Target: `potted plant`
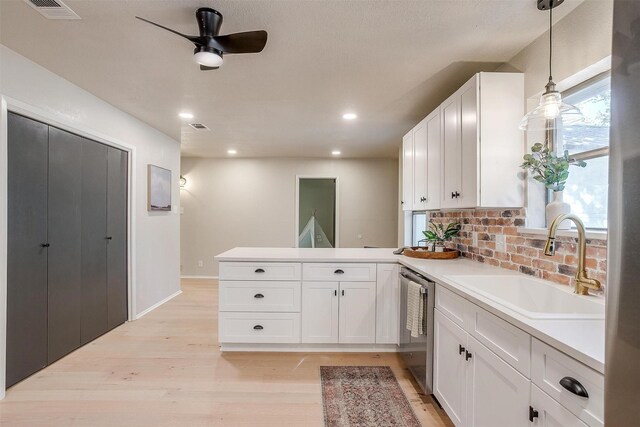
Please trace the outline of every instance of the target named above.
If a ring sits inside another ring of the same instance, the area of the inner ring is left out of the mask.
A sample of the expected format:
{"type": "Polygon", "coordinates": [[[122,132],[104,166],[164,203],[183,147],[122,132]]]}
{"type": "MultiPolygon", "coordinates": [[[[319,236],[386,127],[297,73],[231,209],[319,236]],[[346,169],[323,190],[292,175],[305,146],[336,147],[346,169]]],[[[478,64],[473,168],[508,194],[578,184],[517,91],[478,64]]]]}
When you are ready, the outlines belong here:
{"type": "Polygon", "coordinates": [[[450,240],[460,232],[461,228],[461,224],[457,222],[448,223],[446,226],[442,223],[435,223],[432,219],[429,222],[429,229],[423,232],[426,241],[430,242],[432,245],[432,251],[437,252],[443,252],[445,249],[445,242],[450,240]]]}
{"type": "Polygon", "coordinates": [[[523,158],[525,162],[520,166],[532,173],[533,179],[545,185],[547,189],[552,191],[552,201],[547,204],[546,209],[546,221],[548,225],[559,215],[570,212],[570,205],[563,201],[563,193],[569,174],[569,166],[586,167],[586,162],[569,158],[568,151],[565,150],[563,154],[559,156],[554,153],[551,149],[541,143],[535,143],[531,149],[531,154],[525,154],[523,158]]]}

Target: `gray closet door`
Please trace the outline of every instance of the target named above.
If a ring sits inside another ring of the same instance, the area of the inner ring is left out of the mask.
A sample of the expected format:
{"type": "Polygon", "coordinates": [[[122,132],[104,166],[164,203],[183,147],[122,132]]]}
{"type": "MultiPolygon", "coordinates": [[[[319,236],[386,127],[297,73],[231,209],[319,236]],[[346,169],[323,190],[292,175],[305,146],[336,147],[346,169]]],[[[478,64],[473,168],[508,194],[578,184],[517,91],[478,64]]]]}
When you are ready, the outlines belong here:
{"type": "Polygon", "coordinates": [[[6,382],[7,388],[47,365],[47,249],[41,245],[47,244],[47,210],[48,126],[9,112],[8,119],[8,196],[7,313],[6,382]]]}
{"type": "Polygon", "coordinates": [[[108,328],[111,329],[125,322],[128,316],[127,297],[127,169],[127,153],[109,146],[108,151],[107,217],[107,276],[108,308],[108,328]]]}
{"type": "Polygon", "coordinates": [[[82,146],[83,142],[82,137],[51,127],[49,133],[49,173],[48,230],[50,247],[48,257],[48,362],[51,363],[79,347],[81,343],[81,240],[82,146]]]}
{"type": "Polygon", "coordinates": [[[81,344],[88,343],[108,330],[107,313],[107,261],[106,228],[107,146],[88,140],[83,138],[82,151],[82,224],[81,234],[82,246],[81,325],[81,344]]]}

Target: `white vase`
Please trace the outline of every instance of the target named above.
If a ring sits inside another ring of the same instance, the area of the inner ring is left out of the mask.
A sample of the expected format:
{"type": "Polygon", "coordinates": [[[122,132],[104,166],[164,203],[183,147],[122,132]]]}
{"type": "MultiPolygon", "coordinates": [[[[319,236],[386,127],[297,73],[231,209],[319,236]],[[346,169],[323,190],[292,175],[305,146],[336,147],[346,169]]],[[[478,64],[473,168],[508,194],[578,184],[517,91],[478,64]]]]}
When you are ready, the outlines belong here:
{"type": "MultiPolygon", "coordinates": [[[[569,204],[563,201],[563,195],[562,191],[552,192],[552,201],[546,205],[546,219],[547,227],[550,227],[552,222],[560,215],[570,213],[571,209],[569,204]]],[[[571,229],[571,225],[570,221],[564,221],[559,225],[558,229],[563,230],[571,229]]]]}

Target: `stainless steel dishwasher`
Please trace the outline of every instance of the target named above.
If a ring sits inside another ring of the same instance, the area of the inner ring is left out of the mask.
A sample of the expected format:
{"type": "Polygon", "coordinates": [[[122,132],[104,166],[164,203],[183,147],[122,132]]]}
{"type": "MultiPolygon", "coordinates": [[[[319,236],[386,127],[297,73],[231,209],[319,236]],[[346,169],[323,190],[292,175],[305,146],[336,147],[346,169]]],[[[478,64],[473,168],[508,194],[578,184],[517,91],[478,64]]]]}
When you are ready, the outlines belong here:
{"type": "Polygon", "coordinates": [[[407,268],[401,268],[400,274],[401,292],[401,300],[399,342],[399,349],[402,358],[425,394],[432,394],[433,380],[433,346],[434,340],[433,333],[435,284],[421,275],[407,268]],[[417,337],[412,337],[410,332],[407,328],[407,301],[408,285],[411,280],[421,285],[421,296],[424,300],[424,334],[417,337]]]}

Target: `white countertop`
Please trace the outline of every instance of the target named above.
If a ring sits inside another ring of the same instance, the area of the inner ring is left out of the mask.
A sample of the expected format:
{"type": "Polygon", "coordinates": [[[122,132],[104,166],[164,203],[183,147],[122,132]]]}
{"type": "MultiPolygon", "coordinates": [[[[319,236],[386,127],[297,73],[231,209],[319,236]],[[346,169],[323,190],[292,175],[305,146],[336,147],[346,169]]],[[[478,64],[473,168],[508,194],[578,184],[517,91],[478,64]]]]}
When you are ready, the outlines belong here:
{"type": "Polygon", "coordinates": [[[605,320],[533,319],[526,317],[480,294],[447,279],[450,275],[516,275],[520,273],[487,265],[462,258],[454,260],[425,260],[393,255],[394,248],[316,248],[259,248],[237,247],[215,257],[216,261],[302,262],[347,262],[398,263],[410,268],[523,330],[538,339],[560,350],[591,367],[600,373],[604,373],[605,338],[605,320]]]}

